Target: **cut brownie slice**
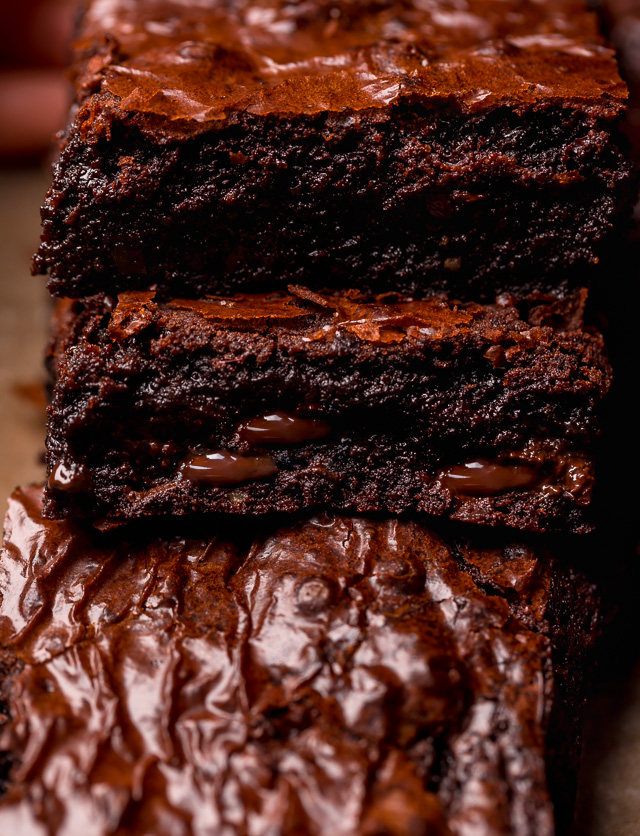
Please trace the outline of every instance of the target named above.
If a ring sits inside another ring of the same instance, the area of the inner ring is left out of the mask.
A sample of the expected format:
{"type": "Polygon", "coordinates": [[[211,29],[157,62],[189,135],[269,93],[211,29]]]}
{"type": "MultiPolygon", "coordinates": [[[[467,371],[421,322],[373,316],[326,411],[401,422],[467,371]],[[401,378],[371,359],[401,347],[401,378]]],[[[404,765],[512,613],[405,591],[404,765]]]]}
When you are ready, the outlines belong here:
{"type": "Polygon", "coordinates": [[[591,443],[596,432],[598,407],[611,379],[600,335],[579,329],[580,306],[543,302],[522,313],[503,300],[495,305],[462,304],[441,299],[418,302],[392,297],[364,303],[355,294],[321,295],[293,286],[289,294],[158,302],[151,291],[122,294],[116,306],[103,298],[59,304],[51,359],[56,380],[49,416],[47,514],[56,517],[75,515],[122,520],[146,515],[220,511],[243,513],[288,512],[320,504],[357,511],[419,511],[469,521],[538,530],[585,530],[593,480],[591,443]]]}
{"type": "Polygon", "coordinates": [[[50,272],[52,293],[77,296],[157,286],[179,296],[283,288],[290,282],[381,291],[391,288],[424,295],[436,289],[489,301],[499,292],[525,293],[585,282],[585,267],[597,261],[608,233],[631,202],[632,177],[618,126],[628,96],[611,51],[599,33],[597,18],[580,0],[480,0],[389,3],[375,0],[301,3],[243,0],[204,3],[173,0],[93,0],[88,6],[75,48],[76,105],[43,212],[43,238],[34,268],[50,272]]]}
{"type": "Polygon", "coordinates": [[[576,731],[582,703],[582,671],[596,625],[597,593],[584,577],[529,546],[492,539],[473,545],[462,535],[435,533],[416,522],[321,516],[278,530],[263,521],[259,528],[208,523],[166,536],[150,525],[106,535],[74,523],[44,521],[40,515],[40,492],[32,488],[17,492],[11,501],[0,568],[0,635],[7,719],[0,729],[0,749],[13,761],[0,807],[0,831],[19,834],[169,834],[367,836],[390,834],[550,836],[554,831],[554,799],[564,822],[570,805],[568,787],[554,782],[575,773],[576,731]]]}

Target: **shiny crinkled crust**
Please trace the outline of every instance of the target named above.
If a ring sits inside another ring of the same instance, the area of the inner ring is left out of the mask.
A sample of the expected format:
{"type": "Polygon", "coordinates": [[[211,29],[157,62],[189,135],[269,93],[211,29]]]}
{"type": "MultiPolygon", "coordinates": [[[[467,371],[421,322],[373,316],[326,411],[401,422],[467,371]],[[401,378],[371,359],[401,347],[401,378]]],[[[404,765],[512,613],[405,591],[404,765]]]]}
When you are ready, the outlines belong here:
{"type": "MultiPolygon", "coordinates": [[[[130,528],[107,536],[77,525],[42,520],[40,490],[31,488],[17,491],[11,501],[0,570],[0,635],[7,674],[2,687],[9,715],[0,731],[0,748],[13,758],[8,791],[0,803],[0,831],[22,834],[239,834],[528,834],[536,836],[553,833],[553,814],[546,774],[546,735],[552,703],[552,632],[546,618],[558,567],[523,545],[476,546],[436,534],[417,522],[322,515],[278,529],[273,523],[254,528],[210,521],[186,537],[130,528]]],[[[587,587],[572,584],[585,609],[587,587]]]]}
{"type": "Polygon", "coordinates": [[[98,106],[112,107],[165,132],[197,131],[221,125],[239,111],[262,116],[275,113],[316,114],[322,112],[381,110],[404,99],[433,103],[454,101],[470,113],[503,104],[527,106],[553,98],[614,113],[627,96],[611,51],[599,33],[596,18],[580,0],[558,0],[554,2],[470,0],[464,4],[399,2],[335,2],[303,3],[234,1],[230,3],[102,0],[89,4],[75,49],[79,69],[77,84],[80,99],[89,92],[104,95],[98,106]]]}

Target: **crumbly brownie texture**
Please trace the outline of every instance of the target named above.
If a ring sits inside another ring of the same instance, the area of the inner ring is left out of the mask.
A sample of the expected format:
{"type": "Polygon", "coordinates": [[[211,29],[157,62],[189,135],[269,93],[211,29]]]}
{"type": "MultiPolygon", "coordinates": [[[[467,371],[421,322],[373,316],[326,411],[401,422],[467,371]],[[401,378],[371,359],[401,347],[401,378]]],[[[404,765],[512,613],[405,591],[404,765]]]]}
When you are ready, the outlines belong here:
{"type": "MultiPolygon", "coordinates": [[[[284,528],[235,526],[233,536],[210,521],[204,531],[190,526],[190,536],[149,534],[149,527],[106,536],[76,523],[43,521],[38,488],[19,490],[11,500],[0,572],[0,635],[7,720],[0,728],[0,747],[12,763],[0,809],[1,832],[55,836],[74,834],[265,834],[335,836],[500,834],[542,836],[555,832],[550,774],[565,777],[575,769],[575,737],[582,702],[580,672],[596,626],[597,595],[585,578],[524,544],[472,546],[464,537],[437,534],[416,522],[322,516],[284,528]]],[[[558,799],[565,820],[569,797],[558,799]]]]}
{"type": "Polygon", "coordinates": [[[590,444],[597,431],[598,407],[611,379],[600,335],[576,329],[580,309],[567,321],[563,303],[540,304],[523,315],[507,303],[485,306],[437,300],[416,302],[387,299],[365,304],[352,294],[322,295],[294,287],[291,294],[158,302],[150,291],[122,294],[115,308],[105,299],[59,303],[51,358],[56,381],[49,413],[47,515],[121,519],[141,516],[214,511],[244,513],[289,512],[319,504],[356,511],[419,511],[462,520],[537,530],[586,530],[593,482],[590,444]]]}
{"type": "Polygon", "coordinates": [[[281,288],[292,281],[312,285],[428,293],[437,288],[490,300],[501,291],[521,293],[585,282],[585,266],[596,262],[609,232],[630,205],[633,179],[618,125],[628,96],[611,51],[599,34],[595,15],[579,0],[466,0],[464,4],[338,0],[303,3],[274,0],[187,3],[174,0],[95,0],[88,5],[75,50],[76,105],[43,212],[43,238],[34,269],[49,272],[53,294],[78,296],[156,286],[178,296],[281,288]]]}

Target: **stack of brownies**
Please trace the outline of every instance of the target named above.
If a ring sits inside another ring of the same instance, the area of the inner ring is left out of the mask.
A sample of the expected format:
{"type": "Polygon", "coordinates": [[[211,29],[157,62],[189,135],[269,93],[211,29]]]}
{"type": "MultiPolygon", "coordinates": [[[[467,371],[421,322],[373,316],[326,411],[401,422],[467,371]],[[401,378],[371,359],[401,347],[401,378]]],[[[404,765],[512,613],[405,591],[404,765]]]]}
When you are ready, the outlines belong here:
{"type": "Polygon", "coordinates": [[[81,18],[74,53],[75,104],[43,211],[43,240],[35,261],[57,299],[47,360],[52,383],[47,442],[48,484],[18,490],[11,499],[0,571],[0,781],[0,832],[60,836],[326,836],[550,834],[565,828],[571,817],[585,671],[598,622],[598,591],[571,555],[583,553],[593,525],[594,442],[611,372],[600,333],[584,325],[587,288],[627,219],[635,184],[620,128],[628,94],[593,13],[579,0],[91,0],[81,18]],[[549,537],[563,532],[565,553],[554,558],[549,537]]]}

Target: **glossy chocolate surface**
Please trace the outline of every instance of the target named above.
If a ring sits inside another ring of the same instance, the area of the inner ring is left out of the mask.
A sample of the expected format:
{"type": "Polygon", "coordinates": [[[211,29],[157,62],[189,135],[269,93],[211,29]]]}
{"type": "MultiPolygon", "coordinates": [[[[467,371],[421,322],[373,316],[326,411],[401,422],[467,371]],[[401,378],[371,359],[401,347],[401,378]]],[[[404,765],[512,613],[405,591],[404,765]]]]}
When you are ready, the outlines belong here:
{"type": "Polygon", "coordinates": [[[219,486],[235,485],[266,478],[273,475],[277,472],[277,465],[269,456],[247,456],[239,455],[228,450],[190,453],[180,467],[180,477],[196,484],[209,484],[219,486]]]}
{"type": "Polygon", "coordinates": [[[49,487],[53,490],[71,493],[86,490],[89,486],[87,475],[83,468],[77,468],[73,466],[67,467],[64,462],[59,462],[52,470],[49,476],[48,483],[49,487]]]}
{"type": "Polygon", "coordinates": [[[461,3],[439,0],[430,3],[345,0],[319,3],[235,0],[231,2],[180,2],[176,0],[96,0],[88,6],[76,52],[89,58],[78,86],[110,95],[122,112],[139,115],[157,127],[158,116],[165,130],[217,128],[238,111],[256,115],[381,110],[402,101],[454,104],[470,111],[506,104],[528,106],[551,97],[612,112],[627,94],[616,70],[613,54],[599,34],[596,19],[579,0],[467,0],[461,3]]]}
{"type": "Polygon", "coordinates": [[[454,493],[471,496],[492,496],[518,489],[530,489],[536,487],[541,481],[540,475],[536,469],[528,465],[516,464],[506,464],[483,460],[476,460],[453,466],[444,472],[443,481],[454,493]]]}
{"type": "MultiPolygon", "coordinates": [[[[12,718],[0,726],[0,748],[16,758],[7,794],[0,802],[0,832],[25,835],[239,834],[328,835],[509,833],[513,836],[545,836],[555,829],[546,775],[546,735],[552,704],[552,643],[547,615],[565,570],[523,545],[473,544],[437,534],[416,522],[322,515],[278,529],[217,521],[165,535],[140,528],[105,537],[89,527],[42,520],[40,490],[27,487],[12,497],[0,567],[0,639],[6,676],[0,684],[12,718]]],[[[591,607],[584,582],[574,579],[563,594],[565,609],[582,593],[582,613],[591,607]]],[[[574,638],[583,615],[571,621],[574,638]]]]}
{"type": "Polygon", "coordinates": [[[251,445],[293,445],[308,441],[326,437],[331,431],[330,423],[317,418],[307,418],[297,415],[277,410],[241,423],[239,431],[240,438],[251,445]]]}

